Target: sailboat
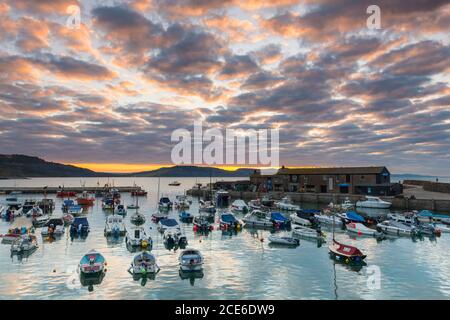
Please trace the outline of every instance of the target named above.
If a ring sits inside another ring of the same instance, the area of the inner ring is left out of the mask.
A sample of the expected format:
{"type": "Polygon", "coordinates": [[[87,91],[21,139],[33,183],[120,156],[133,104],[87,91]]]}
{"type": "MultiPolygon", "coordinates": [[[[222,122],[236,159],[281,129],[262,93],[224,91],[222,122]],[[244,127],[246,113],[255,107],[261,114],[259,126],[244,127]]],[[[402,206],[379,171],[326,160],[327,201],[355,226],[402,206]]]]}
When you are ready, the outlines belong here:
{"type": "Polygon", "coordinates": [[[347,263],[361,263],[367,257],[356,247],[352,246],[338,242],[335,238],[335,222],[333,218],[332,230],[333,234],[332,244],[329,245],[330,256],[336,260],[341,260],[347,263]]]}

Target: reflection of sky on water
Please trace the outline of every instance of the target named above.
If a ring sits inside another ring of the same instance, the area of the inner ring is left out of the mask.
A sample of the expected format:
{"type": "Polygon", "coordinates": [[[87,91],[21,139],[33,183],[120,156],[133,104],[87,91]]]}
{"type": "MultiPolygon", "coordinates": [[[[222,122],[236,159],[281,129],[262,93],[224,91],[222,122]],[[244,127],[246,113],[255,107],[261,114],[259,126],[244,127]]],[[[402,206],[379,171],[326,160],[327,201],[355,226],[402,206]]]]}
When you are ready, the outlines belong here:
{"type": "MultiPolygon", "coordinates": [[[[143,287],[140,280],[135,282],[127,270],[135,254],[127,251],[123,239],[107,241],[103,234],[105,218],[99,203],[89,210],[88,217],[92,230],[86,240],[78,239],[72,241],[67,233],[57,241],[43,243],[38,229],[39,249],[28,258],[10,257],[9,245],[0,245],[0,298],[15,299],[236,299],[335,299],[335,280],[338,286],[338,299],[393,299],[397,298],[450,299],[450,234],[444,234],[434,242],[426,238],[414,242],[409,238],[394,238],[378,242],[375,238],[351,236],[344,232],[336,232],[336,238],[348,244],[355,245],[368,255],[366,264],[379,266],[382,274],[381,290],[371,290],[367,288],[366,268],[357,271],[338,263],[334,265],[328,254],[328,243],[318,248],[317,243],[302,239],[300,246],[294,249],[268,246],[268,231],[251,232],[245,229],[236,235],[227,236],[216,230],[208,236],[193,235],[192,225],[181,224],[189,239],[189,246],[200,249],[205,257],[204,278],[196,278],[193,286],[189,279],[182,280],[179,275],[178,258],[180,251],[165,250],[162,239],[149,217],[155,210],[157,179],[147,178],[115,178],[115,185],[132,185],[134,181],[151,192],[147,199],[140,198],[141,211],[148,218],[145,227],[155,240],[153,252],[161,269],[154,280],[149,278],[143,287]],[[94,287],[93,293],[80,285],[76,274],[76,285],[69,284],[76,266],[83,255],[93,248],[101,252],[108,262],[107,273],[101,284],[94,287]]],[[[40,186],[45,185],[56,186],[61,184],[79,186],[80,179],[33,179],[17,181],[16,185],[40,186]]],[[[182,183],[182,187],[171,187],[167,185],[173,178],[161,179],[161,192],[174,199],[175,195],[192,186],[196,180],[191,178],[176,178],[182,183]]],[[[0,232],[5,233],[10,224],[3,221],[0,225],[0,232]]],[[[85,179],[87,185],[97,185],[97,179],[85,179]]],[[[124,194],[123,201],[127,204],[131,203],[130,195],[124,194]]],[[[198,206],[195,201],[189,212],[195,213],[198,206]]],[[[56,214],[60,213],[61,200],[57,200],[56,214]]],[[[1,181],[2,184],[14,185],[15,181],[1,181]]],[[[330,240],[332,230],[324,230],[330,240]]],[[[198,179],[205,184],[209,178],[198,179]]],[[[129,225],[130,212],[125,219],[129,225]]]]}

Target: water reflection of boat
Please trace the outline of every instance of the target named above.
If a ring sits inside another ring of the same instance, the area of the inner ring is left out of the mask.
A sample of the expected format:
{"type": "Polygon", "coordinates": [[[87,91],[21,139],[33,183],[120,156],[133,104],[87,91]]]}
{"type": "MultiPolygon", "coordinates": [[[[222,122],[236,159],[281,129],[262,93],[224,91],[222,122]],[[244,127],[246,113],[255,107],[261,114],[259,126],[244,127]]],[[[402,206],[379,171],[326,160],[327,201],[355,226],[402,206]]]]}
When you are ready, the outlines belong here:
{"type": "Polygon", "coordinates": [[[197,279],[201,279],[204,277],[204,273],[203,270],[199,271],[189,271],[191,272],[184,271],[180,269],[179,271],[179,275],[182,280],[189,280],[192,287],[193,286],[194,286],[196,278],[197,279]]]}
{"type": "Polygon", "coordinates": [[[374,218],[379,218],[386,217],[390,212],[390,210],[388,209],[376,208],[372,208],[358,207],[357,210],[357,212],[367,217],[374,218]]]}

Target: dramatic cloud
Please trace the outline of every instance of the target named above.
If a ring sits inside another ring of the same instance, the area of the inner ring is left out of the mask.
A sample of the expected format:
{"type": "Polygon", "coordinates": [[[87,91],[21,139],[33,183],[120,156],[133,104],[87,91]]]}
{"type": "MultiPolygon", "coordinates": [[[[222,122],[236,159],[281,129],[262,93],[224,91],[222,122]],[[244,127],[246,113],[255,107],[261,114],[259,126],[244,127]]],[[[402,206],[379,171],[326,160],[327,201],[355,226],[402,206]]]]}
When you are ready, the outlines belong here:
{"type": "Polygon", "coordinates": [[[5,0],[0,5],[0,148],[8,152],[38,155],[54,161],[155,164],[170,164],[171,133],[178,128],[192,129],[194,120],[202,120],[205,128],[242,129],[280,128],[280,161],[286,165],[385,165],[395,172],[414,172],[450,175],[450,49],[449,45],[450,5],[446,0],[425,1],[419,0],[362,1],[339,0],[254,0],[248,1],[226,0],[130,0],[82,1],[70,0],[46,1],[5,0]],[[367,6],[377,4],[381,10],[381,30],[369,30],[367,26],[367,6]],[[68,7],[80,6],[80,26],[65,26],[70,15],[68,7]]]}

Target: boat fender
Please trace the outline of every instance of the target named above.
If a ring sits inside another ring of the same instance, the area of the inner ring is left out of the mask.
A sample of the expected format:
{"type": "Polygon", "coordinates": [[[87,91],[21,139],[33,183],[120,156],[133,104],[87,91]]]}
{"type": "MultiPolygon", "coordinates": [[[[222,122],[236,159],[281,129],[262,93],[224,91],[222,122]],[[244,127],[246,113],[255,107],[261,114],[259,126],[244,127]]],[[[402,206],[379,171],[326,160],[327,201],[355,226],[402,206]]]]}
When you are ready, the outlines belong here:
{"type": "Polygon", "coordinates": [[[349,263],[350,260],[347,258],[345,260],[346,263],[349,263]]]}

